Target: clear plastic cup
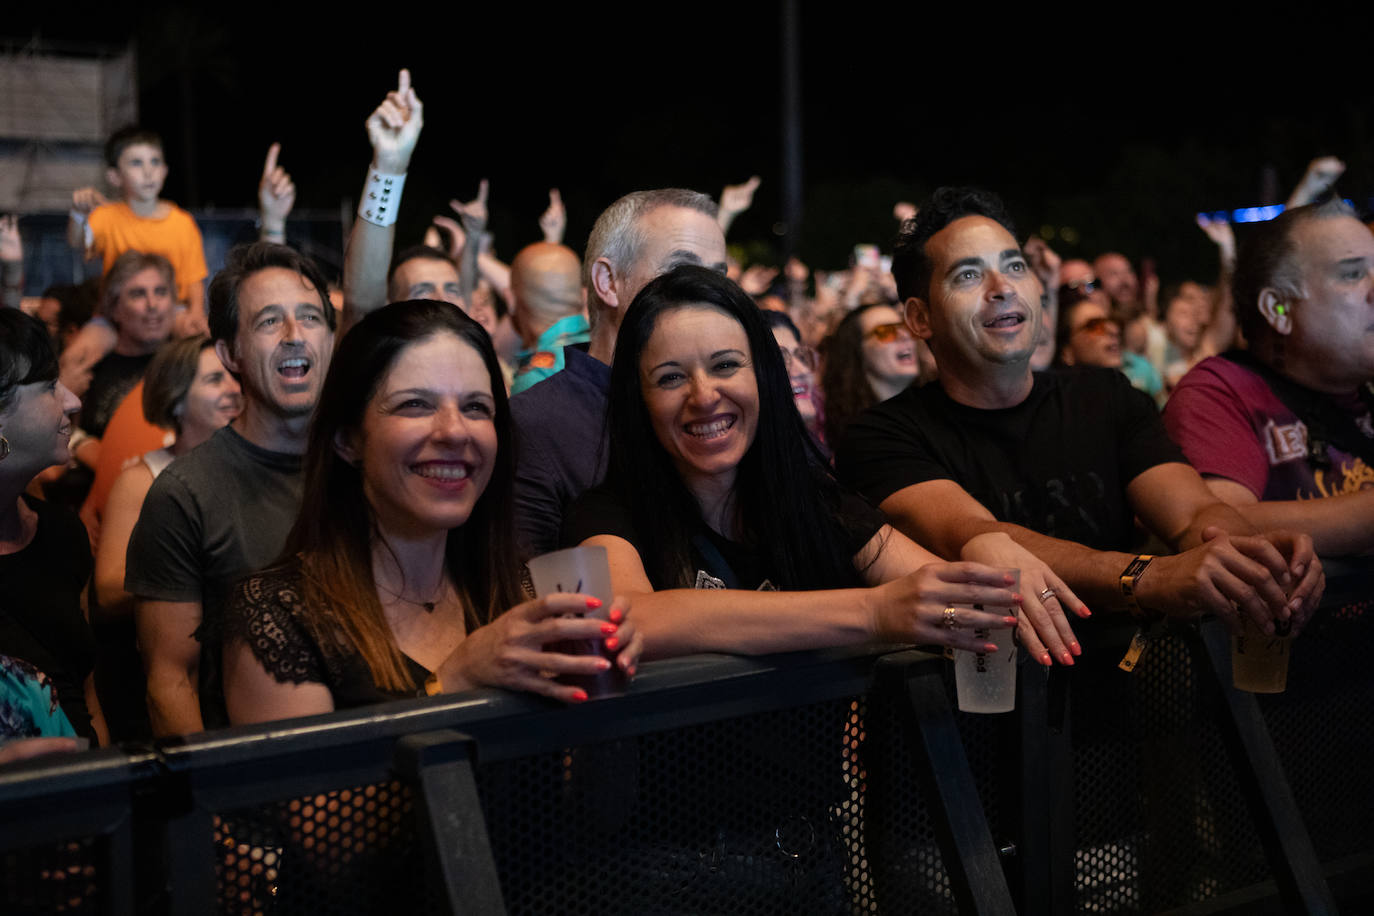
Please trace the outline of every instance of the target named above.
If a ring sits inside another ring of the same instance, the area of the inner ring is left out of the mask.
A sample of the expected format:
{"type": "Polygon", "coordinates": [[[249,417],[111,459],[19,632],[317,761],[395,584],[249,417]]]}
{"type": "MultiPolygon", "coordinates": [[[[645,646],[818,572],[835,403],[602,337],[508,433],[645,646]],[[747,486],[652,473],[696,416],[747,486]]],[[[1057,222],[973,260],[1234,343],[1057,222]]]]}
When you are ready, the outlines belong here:
{"type": "Polygon", "coordinates": [[[1232,635],[1232,667],[1233,683],[1236,689],[1254,693],[1281,693],[1285,691],[1291,635],[1287,625],[1276,625],[1275,635],[1267,635],[1251,620],[1243,616],[1242,623],[1243,633],[1232,635]]]}
{"type": "MultiPolygon", "coordinates": [[[[599,598],[602,603],[600,608],[586,611],[582,616],[607,620],[613,596],[606,548],[599,546],[580,546],[543,555],[532,559],[528,566],[537,597],[560,593],[580,593],[599,598]]],[[[548,644],[549,651],[575,655],[601,655],[612,662],[612,668],[597,675],[563,675],[557,679],[561,683],[582,688],[592,698],[621,693],[627,684],[624,672],[614,664],[617,652],[606,650],[603,638],[582,640],[567,640],[548,644]]]]}
{"type": "MultiPolygon", "coordinates": [[[[993,653],[958,650],[953,651],[957,704],[960,711],[975,713],[1001,713],[1013,710],[1015,706],[1016,664],[1017,651],[1014,638],[1014,628],[976,628],[972,631],[978,639],[996,644],[999,650],[993,653]]],[[[1010,616],[1016,616],[1017,608],[986,607],[975,605],[975,609],[1010,616]]],[[[1020,570],[1008,570],[1015,575],[1015,583],[1008,587],[1015,592],[1020,592],[1020,570]]]]}

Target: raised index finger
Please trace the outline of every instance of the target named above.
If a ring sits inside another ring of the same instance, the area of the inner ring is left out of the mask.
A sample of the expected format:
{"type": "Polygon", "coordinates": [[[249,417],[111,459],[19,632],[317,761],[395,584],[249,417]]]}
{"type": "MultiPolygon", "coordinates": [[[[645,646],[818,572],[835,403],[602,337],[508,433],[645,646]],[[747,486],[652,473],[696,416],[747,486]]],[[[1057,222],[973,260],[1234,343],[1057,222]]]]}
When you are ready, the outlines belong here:
{"type": "Polygon", "coordinates": [[[268,177],[276,169],[281,146],[279,142],[275,142],[270,145],[266,158],[264,166],[263,175],[268,177]]]}
{"type": "Polygon", "coordinates": [[[411,80],[411,76],[408,69],[402,68],[399,72],[397,93],[404,96],[410,87],[411,80]]]}

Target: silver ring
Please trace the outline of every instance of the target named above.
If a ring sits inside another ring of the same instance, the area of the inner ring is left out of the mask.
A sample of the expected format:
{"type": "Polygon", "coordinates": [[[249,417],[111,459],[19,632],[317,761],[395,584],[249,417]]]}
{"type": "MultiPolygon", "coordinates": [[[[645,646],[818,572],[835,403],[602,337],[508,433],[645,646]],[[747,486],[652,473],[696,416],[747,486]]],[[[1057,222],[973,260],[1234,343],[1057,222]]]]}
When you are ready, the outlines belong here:
{"type": "Polygon", "coordinates": [[[947,629],[951,629],[957,626],[955,619],[955,607],[946,607],[943,612],[943,617],[940,625],[947,629]]]}
{"type": "Polygon", "coordinates": [[[1057,594],[1053,588],[1047,587],[1039,593],[1039,598],[1042,603],[1053,597],[1057,597],[1057,594]]]}

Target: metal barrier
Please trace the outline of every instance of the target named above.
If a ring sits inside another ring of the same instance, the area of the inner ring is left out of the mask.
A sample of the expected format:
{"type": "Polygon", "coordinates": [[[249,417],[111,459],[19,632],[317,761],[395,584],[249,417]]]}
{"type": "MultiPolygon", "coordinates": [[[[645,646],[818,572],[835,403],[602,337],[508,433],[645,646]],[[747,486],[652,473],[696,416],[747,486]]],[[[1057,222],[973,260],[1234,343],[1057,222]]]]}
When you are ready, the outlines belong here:
{"type": "MultiPolygon", "coordinates": [[[[894,646],[752,658],[705,656],[647,664],[626,695],[569,707],[494,691],[401,702],[306,719],[208,733],[146,749],[107,750],[0,767],[0,912],[343,913],[1113,913],[1257,911],[1336,912],[1326,873],[1339,878],[1342,900],[1364,899],[1374,838],[1366,825],[1371,790],[1359,783],[1374,731],[1368,670],[1353,665],[1339,678],[1311,677],[1296,650],[1290,693],[1263,703],[1230,689],[1226,637],[1208,625],[1158,639],[1133,676],[1114,669],[1119,632],[1081,633],[1089,662],[1048,674],[1022,660],[1017,712],[993,717],[955,713],[944,660],[894,646]],[[1347,722],[1341,739],[1314,748],[1310,734],[1333,714],[1347,722]],[[1283,768],[1302,761],[1291,791],[1283,768]]],[[[1334,620],[1314,628],[1313,647],[1343,643],[1334,620]]]]}

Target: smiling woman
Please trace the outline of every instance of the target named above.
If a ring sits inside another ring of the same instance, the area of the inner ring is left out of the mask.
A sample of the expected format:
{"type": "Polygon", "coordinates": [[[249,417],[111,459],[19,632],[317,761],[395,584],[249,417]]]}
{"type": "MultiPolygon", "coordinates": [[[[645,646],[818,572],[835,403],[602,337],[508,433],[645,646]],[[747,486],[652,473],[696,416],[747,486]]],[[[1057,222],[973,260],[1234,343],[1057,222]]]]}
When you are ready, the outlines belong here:
{"type": "Polygon", "coordinates": [[[229,717],[235,723],[299,716],[419,694],[498,686],[535,692],[566,701],[586,700],[585,691],[553,681],[552,674],[600,674],[610,663],[599,656],[574,657],[545,651],[547,643],[568,639],[607,639],[621,668],[632,674],[641,644],[621,602],[610,609],[610,623],[570,615],[600,604],[584,595],[567,594],[522,603],[511,516],[513,478],[509,408],[497,358],[482,327],[448,303],[412,300],[379,309],[350,329],[333,356],[307,446],[302,507],[279,564],[241,583],[227,611],[224,679],[229,717]]]}
{"type": "Polygon", "coordinates": [[[43,323],[15,309],[0,309],[0,642],[5,654],[25,661],[51,677],[62,710],[80,735],[104,738],[93,682],[94,641],[82,612],[81,597],[91,570],[90,546],[83,526],[73,513],[24,494],[25,488],[42,469],[68,462],[72,419],[81,402],[58,380],[58,362],[43,323]]]}
{"type": "Polygon", "coordinates": [[[636,296],[620,327],[611,373],[608,483],[581,496],[568,517],[563,540],[607,547],[615,591],[635,596],[637,625],[645,634],[645,653],[657,657],[703,651],[768,652],[885,640],[985,649],[970,627],[1006,627],[1008,618],[970,609],[973,604],[1008,607],[1015,603],[1007,571],[971,563],[945,564],[885,524],[881,515],[837,484],[796,408],[782,353],[753,301],[732,282],[705,267],[681,266],[653,281],[636,296]],[[950,624],[949,605],[964,605],[950,624]]]}

